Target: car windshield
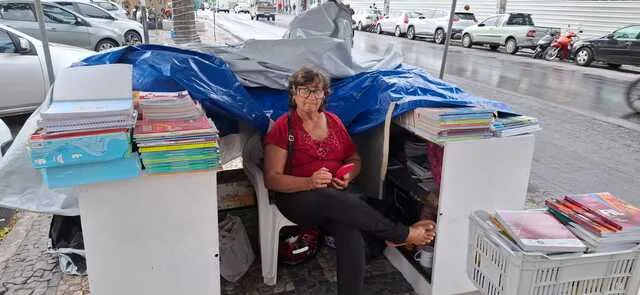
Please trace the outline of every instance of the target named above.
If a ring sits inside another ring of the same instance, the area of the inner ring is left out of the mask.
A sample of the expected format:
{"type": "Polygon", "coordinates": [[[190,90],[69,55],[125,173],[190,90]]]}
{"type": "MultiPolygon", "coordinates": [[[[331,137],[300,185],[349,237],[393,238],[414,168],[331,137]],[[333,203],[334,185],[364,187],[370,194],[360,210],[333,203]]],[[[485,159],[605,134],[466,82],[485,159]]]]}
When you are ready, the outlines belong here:
{"type": "Polygon", "coordinates": [[[455,14],[459,19],[464,20],[469,20],[476,21],[475,15],[472,13],[455,13],[455,14]]]}
{"type": "Polygon", "coordinates": [[[640,39],[640,26],[633,26],[624,28],[618,30],[613,33],[615,39],[640,39]]]}
{"type": "Polygon", "coordinates": [[[109,2],[96,2],[95,4],[100,7],[106,10],[110,11],[114,11],[118,10],[118,7],[115,5],[109,2]]]}
{"type": "Polygon", "coordinates": [[[407,15],[410,18],[417,18],[421,16],[423,16],[423,14],[419,12],[408,12],[407,15]]]}

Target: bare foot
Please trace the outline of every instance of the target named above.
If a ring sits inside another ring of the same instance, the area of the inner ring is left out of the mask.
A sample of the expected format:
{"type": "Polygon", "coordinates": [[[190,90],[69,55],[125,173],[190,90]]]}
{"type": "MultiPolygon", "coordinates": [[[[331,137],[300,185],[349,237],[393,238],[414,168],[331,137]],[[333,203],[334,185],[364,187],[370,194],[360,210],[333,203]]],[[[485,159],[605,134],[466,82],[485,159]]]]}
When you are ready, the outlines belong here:
{"type": "Polygon", "coordinates": [[[435,237],[435,229],[436,223],[430,220],[424,220],[414,223],[410,228],[409,234],[406,242],[412,244],[420,246],[425,245],[431,242],[435,237]]]}

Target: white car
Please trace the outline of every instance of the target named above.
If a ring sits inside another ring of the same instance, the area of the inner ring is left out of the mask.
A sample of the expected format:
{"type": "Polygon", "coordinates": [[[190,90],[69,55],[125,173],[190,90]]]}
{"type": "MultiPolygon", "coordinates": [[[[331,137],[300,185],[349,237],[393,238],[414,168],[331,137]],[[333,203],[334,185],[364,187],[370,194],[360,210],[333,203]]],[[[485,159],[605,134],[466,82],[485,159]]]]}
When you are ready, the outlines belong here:
{"type": "Polygon", "coordinates": [[[415,11],[407,11],[409,12],[392,13],[381,18],[378,22],[376,26],[376,33],[380,34],[389,32],[393,32],[396,37],[402,36],[406,34],[410,23],[421,17],[424,17],[423,13],[415,11]]]}
{"type": "Polygon", "coordinates": [[[382,13],[377,9],[369,8],[371,9],[360,9],[353,14],[352,18],[354,22],[355,28],[361,31],[366,30],[375,26],[377,22],[381,17],[382,13]]]}
{"type": "Polygon", "coordinates": [[[11,132],[7,125],[6,125],[2,119],[0,119],[0,159],[3,159],[2,158],[8,149],[11,143],[12,143],[13,137],[11,132]]]}
{"type": "MultiPolygon", "coordinates": [[[[0,24],[0,78],[0,88],[3,92],[0,102],[0,116],[28,113],[36,109],[43,102],[49,83],[42,44],[39,40],[21,32],[0,24]]],[[[50,49],[53,66],[54,76],[60,69],[70,66],[71,64],[94,54],[95,52],[80,48],[60,44],[50,43],[50,49]]]]}
{"type": "Polygon", "coordinates": [[[111,1],[91,1],[91,3],[96,5],[106,10],[118,18],[123,19],[128,19],[127,13],[128,12],[119,5],[111,1]]]}
{"type": "MultiPolygon", "coordinates": [[[[444,34],[448,26],[450,12],[442,10],[426,10],[424,15],[416,19],[410,20],[406,35],[408,39],[413,39],[417,36],[422,37],[428,37],[433,38],[433,41],[439,44],[443,44],[448,34],[444,34]]],[[[474,13],[464,12],[455,12],[452,24],[452,39],[461,39],[463,30],[477,23],[474,13]]]]}
{"type": "Polygon", "coordinates": [[[248,14],[250,13],[250,9],[248,5],[243,3],[240,3],[234,7],[234,12],[237,13],[244,13],[248,14]]]}
{"type": "Polygon", "coordinates": [[[77,13],[83,16],[90,22],[99,24],[116,30],[121,32],[127,45],[136,45],[144,42],[143,37],[143,27],[141,23],[132,20],[117,18],[109,12],[93,3],[80,0],[53,0],[53,3],[57,4],[69,10],[77,13]]]}

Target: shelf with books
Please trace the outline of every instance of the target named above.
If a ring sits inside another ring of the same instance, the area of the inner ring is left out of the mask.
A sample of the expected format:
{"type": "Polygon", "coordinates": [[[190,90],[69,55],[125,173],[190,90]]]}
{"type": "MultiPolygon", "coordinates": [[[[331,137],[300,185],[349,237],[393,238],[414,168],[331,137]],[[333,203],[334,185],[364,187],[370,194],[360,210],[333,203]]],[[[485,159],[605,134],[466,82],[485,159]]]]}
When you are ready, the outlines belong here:
{"type": "Polygon", "coordinates": [[[417,129],[393,123],[392,114],[396,104],[391,104],[384,124],[364,134],[353,137],[361,148],[363,158],[381,160],[364,163],[363,170],[368,172],[360,176],[359,182],[368,195],[384,198],[384,185],[387,180],[389,166],[397,166],[396,160],[392,160],[392,146],[400,140],[404,141],[407,135],[394,135],[393,129],[397,127],[420,138],[425,142],[435,143],[442,147],[442,159],[437,215],[436,241],[434,247],[432,276],[430,281],[423,277],[406,257],[397,249],[388,248],[384,254],[414,288],[417,294],[455,294],[473,291],[475,287],[466,275],[466,259],[469,222],[468,215],[475,210],[493,210],[497,209],[510,210],[520,209],[524,207],[534,149],[534,135],[527,135],[511,137],[453,141],[444,143],[435,141],[432,137],[417,129]]]}

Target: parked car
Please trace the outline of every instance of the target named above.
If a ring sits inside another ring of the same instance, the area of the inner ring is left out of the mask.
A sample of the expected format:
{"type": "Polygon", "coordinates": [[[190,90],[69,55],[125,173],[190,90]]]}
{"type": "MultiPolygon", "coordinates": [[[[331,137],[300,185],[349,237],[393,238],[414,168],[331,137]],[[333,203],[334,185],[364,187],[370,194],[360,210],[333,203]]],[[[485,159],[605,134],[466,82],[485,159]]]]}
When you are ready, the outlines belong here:
{"type": "Polygon", "coordinates": [[[439,44],[443,44],[447,35],[451,35],[453,39],[461,39],[463,30],[477,23],[474,13],[464,12],[455,12],[452,25],[452,34],[444,34],[448,26],[450,13],[443,10],[429,10],[424,12],[424,15],[412,21],[407,30],[407,38],[413,39],[417,36],[433,38],[434,42],[439,44]]]}
{"type": "Polygon", "coordinates": [[[248,14],[250,13],[248,4],[243,3],[239,3],[241,4],[237,4],[234,8],[234,12],[237,13],[244,13],[248,14]]]}
{"type": "MultiPolygon", "coordinates": [[[[116,30],[90,22],[82,16],[55,4],[49,3],[42,3],[44,17],[46,22],[47,35],[50,42],[58,43],[75,46],[97,51],[105,50],[121,46],[124,42],[124,38],[122,34],[116,30]]],[[[33,2],[28,0],[0,0],[0,23],[14,28],[36,38],[41,38],[41,32],[35,17],[33,2]]]]}
{"type": "MultiPolygon", "coordinates": [[[[37,39],[0,23],[0,78],[0,88],[4,92],[0,101],[0,116],[12,115],[31,112],[37,108],[43,101],[49,82],[43,51],[42,43],[37,39]]],[[[54,75],[61,69],[69,66],[74,62],[81,60],[96,53],[85,49],[54,43],[50,43],[50,50],[53,66],[54,75]]]]}
{"type": "Polygon", "coordinates": [[[127,11],[119,5],[118,4],[111,1],[91,1],[91,3],[96,5],[103,9],[107,10],[109,12],[118,18],[123,19],[128,19],[127,11]]]}
{"type": "Polygon", "coordinates": [[[606,63],[611,67],[616,68],[622,65],[631,65],[640,66],[640,25],[631,25],[617,30],[603,37],[579,41],[572,47],[572,55],[578,65],[584,66],[588,66],[594,61],[606,63]]]}
{"type": "Polygon", "coordinates": [[[471,26],[463,30],[462,42],[465,47],[469,48],[475,45],[483,45],[488,44],[492,50],[496,50],[501,46],[505,46],[506,51],[511,54],[515,54],[520,48],[528,48],[535,49],[537,42],[550,28],[535,27],[533,20],[530,14],[520,13],[512,13],[508,14],[501,14],[489,17],[479,24],[471,26]]]}
{"type": "Polygon", "coordinates": [[[378,20],[376,27],[376,32],[380,34],[388,32],[394,32],[395,37],[399,37],[405,35],[410,24],[414,20],[424,16],[422,13],[415,11],[405,11],[407,12],[392,13],[378,20]]]}
{"type": "Polygon", "coordinates": [[[53,0],[54,3],[77,13],[88,19],[91,23],[95,23],[118,30],[122,34],[126,45],[136,45],[144,42],[143,37],[143,27],[141,23],[127,19],[121,19],[116,17],[104,9],[92,3],[89,3],[82,0],[53,0]]]}
{"type": "Polygon", "coordinates": [[[2,119],[0,119],[0,160],[3,157],[11,144],[13,140],[13,137],[11,131],[2,119]]]}
{"type": "Polygon", "coordinates": [[[268,20],[275,21],[275,8],[272,2],[268,1],[257,1],[251,5],[250,12],[250,16],[252,20],[258,20],[261,18],[265,18],[268,20]]]}
{"type": "Polygon", "coordinates": [[[361,31],[366,30],[375,26],[377,22],[383,15],[380,10],[376,9],[360,9],[356,11],[352,17],[356,29],[361,31]]]}

